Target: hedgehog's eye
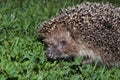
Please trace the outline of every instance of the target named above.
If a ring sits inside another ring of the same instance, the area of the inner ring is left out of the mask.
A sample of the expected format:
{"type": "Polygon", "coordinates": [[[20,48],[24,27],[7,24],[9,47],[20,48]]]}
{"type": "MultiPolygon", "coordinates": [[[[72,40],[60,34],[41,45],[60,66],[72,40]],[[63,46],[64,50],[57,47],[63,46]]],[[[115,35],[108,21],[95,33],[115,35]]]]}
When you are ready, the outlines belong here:
{"type": "Polygon", "coordinates": [[[64,46],[65,44],[66,46],[67,42],[66,40],[61,40],[60,43],[60,45],[64,46]]]}

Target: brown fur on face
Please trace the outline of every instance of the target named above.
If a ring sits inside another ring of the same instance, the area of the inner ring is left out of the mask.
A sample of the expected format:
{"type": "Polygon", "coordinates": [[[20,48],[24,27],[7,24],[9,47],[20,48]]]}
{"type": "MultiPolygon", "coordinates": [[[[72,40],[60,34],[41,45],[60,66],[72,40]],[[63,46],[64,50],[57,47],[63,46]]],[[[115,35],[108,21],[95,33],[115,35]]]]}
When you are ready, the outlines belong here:
{"type": "Polygon", "coordinates": [[[78,52],[78,44],[71,36],[69,31],[64,27],[62,26],[64,25],[58,25],[55,30],[50,33],[51,34],[46,35],[45,39],[43,40],[48,47],[47,46],[47,50],[46,54],[48,58],[53,59],[60,58],[61,59],[62,58],[73,57],[79,54],[77,54],[78,52]]]}

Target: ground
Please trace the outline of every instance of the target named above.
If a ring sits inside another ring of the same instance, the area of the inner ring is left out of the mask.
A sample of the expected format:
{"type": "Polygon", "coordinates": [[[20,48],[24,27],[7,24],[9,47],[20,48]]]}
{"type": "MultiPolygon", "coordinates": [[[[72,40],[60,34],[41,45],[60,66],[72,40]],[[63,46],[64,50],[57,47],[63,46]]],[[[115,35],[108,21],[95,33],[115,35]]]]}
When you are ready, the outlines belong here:
{"type": "MultiPolygon", "coordinates": [[[[0,80],[84,80],[82,79],[89,80],[120,80],[120,68],[114,68],[116,67],[108,68],[106,66],[93,64],[94,65],[89,64],[83,65],[79,65],[81,58],[78,59],[73,62],[61,61],[59,62],[55,61],[51,62],[47,60],[45,55],[44,44],[38,40],[37,30],[40,25],[42,22],[47,20],[56,14],[60,9],[79,4],[85,0],[50,0],[0,0],[0,80]]],[[[102,2],[108,2],[112,3],[117,6],[120,6],[120,1],[118,0],[112,1],[114,0],[88,0],[93,2],[97,1],[102,2]]]]}

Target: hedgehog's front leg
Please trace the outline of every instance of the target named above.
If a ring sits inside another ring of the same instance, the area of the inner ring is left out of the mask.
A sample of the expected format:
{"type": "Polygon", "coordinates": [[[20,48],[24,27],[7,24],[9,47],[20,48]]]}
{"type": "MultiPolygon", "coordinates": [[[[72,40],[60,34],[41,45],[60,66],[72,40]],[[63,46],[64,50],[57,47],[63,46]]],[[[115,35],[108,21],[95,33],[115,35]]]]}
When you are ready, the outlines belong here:
{"type": "Polygon", "coordinates": [[[98,62],[102,62],[101,55],[100,57],[100,52],[97,51],[97,49],[92,49],[94,48],[90,47],[90,44],[88,47],[88,44],[79,44],[79,56],[83,56],[82,64],[91,63],[98,62]]]}
{"type": "Polygon", "coordinates": [[[87,56],[85,57],[83,57],[83,59],[81,63],[82,64],[88,64],[86,63],[92,64],[94,62],[92,58],[88,58],[87,56]]]}

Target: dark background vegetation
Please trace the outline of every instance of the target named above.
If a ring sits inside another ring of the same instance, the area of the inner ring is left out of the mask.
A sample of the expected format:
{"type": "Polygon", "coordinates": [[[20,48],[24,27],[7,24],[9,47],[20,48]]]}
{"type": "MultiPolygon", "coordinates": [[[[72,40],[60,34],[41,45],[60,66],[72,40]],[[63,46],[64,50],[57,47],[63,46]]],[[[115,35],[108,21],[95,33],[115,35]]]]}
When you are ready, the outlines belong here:
{"type": "MultiPolygon", "coordinates": [[[[47,61],[46,57],[45,56],[44,44],[38,41],[38,37],[37,32],[39,26],[42,22],[47,20],[51,17],[55,15],[60,9],[79,4],[85,0],[0,0],[0,80],[120,80],[120,68],[114,68],[116,67],[110,68],[105,67],[107,66],[96,66],[96,64],[91,65],[89,64],[83,65],[79,65],[80,60],[79,59],[73,62],[62,61],[58,63],[59,62],[54,61],[54,62],[47,61]]],[[[87,0],[85,1],[98,2],[109,2],[117,6],[120,6],[120,0],[87,0]]]]}

